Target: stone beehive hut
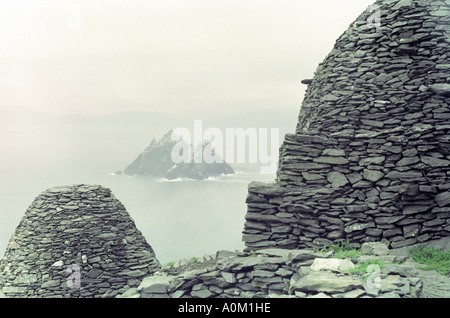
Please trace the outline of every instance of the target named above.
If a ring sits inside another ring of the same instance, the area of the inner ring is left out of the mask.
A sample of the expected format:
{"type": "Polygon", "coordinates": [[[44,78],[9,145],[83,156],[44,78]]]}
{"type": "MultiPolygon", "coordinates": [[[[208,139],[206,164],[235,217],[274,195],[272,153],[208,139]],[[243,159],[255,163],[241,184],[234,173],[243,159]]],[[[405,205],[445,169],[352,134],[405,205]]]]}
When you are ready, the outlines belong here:
{"type": "Polygon", "coordinates": [[[160,266],[153,251],[122,204],[114,197],[109,189],[94,185],[76,185],[53,188],[44,192],[37,197],[28,209],[8,244],[4,257],[0,262],[0,288],[7,297],[102,297],[113,296],[120,292],[123,287],[136,287],[144,277],[158,270],[160,266]]]}
{"type": "Polygon", "coordinates": [[[309,84],[300,112],[295,134],[287,134],[281,148],[277,182],[273,184],[252,183],[249,187],[248,208],[243,238],[249,249],[272,247],[292,248],[321,246],[342,241],[357,243],[382,240],[394,247],[405,246],[450,234],[450,0],[379,0],[358,18],[337,41],[332,51],[319,66],[313,79],[305,82],[309,84]]]}

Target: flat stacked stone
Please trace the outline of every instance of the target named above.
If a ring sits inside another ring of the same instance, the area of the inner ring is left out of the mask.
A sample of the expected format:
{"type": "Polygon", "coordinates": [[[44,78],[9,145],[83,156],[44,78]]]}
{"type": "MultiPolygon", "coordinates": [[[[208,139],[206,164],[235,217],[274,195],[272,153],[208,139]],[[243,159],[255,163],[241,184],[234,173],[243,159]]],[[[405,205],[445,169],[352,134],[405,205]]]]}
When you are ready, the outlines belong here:
{"type": "Polygon", "coordinates": [[[314,247],[332,244],[343,240],[359,244],[369,241],[383,240],[392,247],[399,247],[450,235],[450,106],[448,99],[450,92],[450,1],[378,0],[372,8],[379,8],[382,22],[377,28],[370,21],[374,9],[365,11],[337,41],[332,51],[319,66],[312,80],[305,81],[308,87],[300,112],[295,134],[287,134],[281,148],[276,184],[253,183],[249,185],[248,204],[243,240],[249,249],[273,247],[288,248],[314,247]]]}
{"type": "Polygon", "coordinates": [[[275,248],[259,250],[251,253],[239,252],[231,253],[218,252],[215,257],[211,254],[205,266],[196,262],[199,268],[173,273],[170,267],[164,267],[161,272],[143,279],[137,288],[129,289],[117,297],[128,298],[290,298],[416,298],[423,296],[424,283],[421,278],[422,274],[411,262],[406,261],[407,257],[392,255],[385,244],[379,243],[367,243],[360,249],[366,253],[354,260],[331,258],[331,252],[319,253],[311,249],[296,250],[275,248]],[[373,267],[362,275],[352,274],[352,270],[369,260],[376,260],[387,264],[383,267],[373,267]],[[406,262],[402,265],[392,264],[400,262],[406,262]]]}
{"type": "Polygon", "coordinates": [[[96,185],[73,185],[53,188],[40,194],[29,207],[9,242],[4,256],[0,263],[0,288],[7,297],[113,297],[125,287],[139,286],[141,278],[157,271],[161,267],[153,251],[120,201],[116,199],[109,189],[96,185]]]}

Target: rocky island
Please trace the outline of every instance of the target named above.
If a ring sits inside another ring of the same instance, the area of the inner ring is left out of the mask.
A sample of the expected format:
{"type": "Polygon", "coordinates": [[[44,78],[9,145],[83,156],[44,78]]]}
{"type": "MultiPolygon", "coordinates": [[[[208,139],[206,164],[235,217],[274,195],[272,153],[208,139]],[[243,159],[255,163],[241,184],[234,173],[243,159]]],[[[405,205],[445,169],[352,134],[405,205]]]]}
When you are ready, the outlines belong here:
{"type": "MultiPolygon", "coordinates": [[[[214,176],[234,174],[233,168],[228,164],[224,162],[215,162],[209,163],[205,162],[197,163],[193,159],[189,162],[174,163],[171,157],[172,149],[180,142],[176,140],[172,140],[172,131],[168,131],[161,140],[157,141],[154,139],[146,149],[124,170],[123,174],[128,175],[135,175],[159,177],[165,178],[171,180],[181,178],[186,178],[198,180],[203,180],[209,177],[214,176]]],[[[202,151],[211,144],[205,143],[202,147],[202,151]]]]}

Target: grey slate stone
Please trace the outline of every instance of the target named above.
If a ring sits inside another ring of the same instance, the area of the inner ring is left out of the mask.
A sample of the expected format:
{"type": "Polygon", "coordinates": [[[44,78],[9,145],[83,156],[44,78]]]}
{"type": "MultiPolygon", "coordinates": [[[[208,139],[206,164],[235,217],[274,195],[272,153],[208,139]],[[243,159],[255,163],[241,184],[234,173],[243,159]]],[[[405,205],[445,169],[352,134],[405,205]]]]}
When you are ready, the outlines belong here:
{"type": "Polygon", "coordinates": [[[384,175],[384,173],[380,171],[374,170],[364,169],[363,175],[364,179],[374,182],[376,182],[381,179],[384,175]]]}
{"type": "Polygon", "coordinates": [[[338,188],[348,184],[348,180],[344,174],[337,172],[330,172],[327,176],[327,180],[331,183],[333,188],[338,188]]]}
{"type": "MultiPolygon", "coordinates": [[[[438,83],[440,84],[435,84],[428,86],[429,89],[436,94],[444,96],[450,96],[450,84],[446,83],[438,83]]],[[[445,12],[448,13],[448,12],[449,11],[445,12]]]]}
{"type": "Polygon", "coordinates": [[[435,199],[436,203],[441,207],[449,206],[450,204],[450,191],[444,191],[446,192],[442,192],[436,195],[434,199],[435,199]]]}

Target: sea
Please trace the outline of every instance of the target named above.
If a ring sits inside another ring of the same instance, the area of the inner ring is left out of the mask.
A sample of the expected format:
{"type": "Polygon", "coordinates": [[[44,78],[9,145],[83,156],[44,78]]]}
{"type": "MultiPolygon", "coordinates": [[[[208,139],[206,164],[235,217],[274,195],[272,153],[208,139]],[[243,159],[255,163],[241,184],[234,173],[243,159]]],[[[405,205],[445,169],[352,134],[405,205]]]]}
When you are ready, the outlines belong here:
{"type": "Polygon", "coordinates": [[[167,127],[74,125],[16,125],[13,123],[0,126],[0,257],[3,257],[7,244],[27,209],[33,201],[41,192],[56,186],[76,184],[98,184],[111,189],[114,196],[122,202],[136,225],[154,250],[159,261],[164,264],[176,260],[213,254],[220,250],[243,250],[242,234],[247,207],[245,202],[248,186],[252,181],[273,182],[276,175],[262,174],[258,164],[231,164],[235,171],[234,175],[220,176],[201,181],[180,179],[170,181],[159,178],[121,175],[115,172],[125,169],[150,143],[153,138],[159,139],[168,131],[167,127]]]}

